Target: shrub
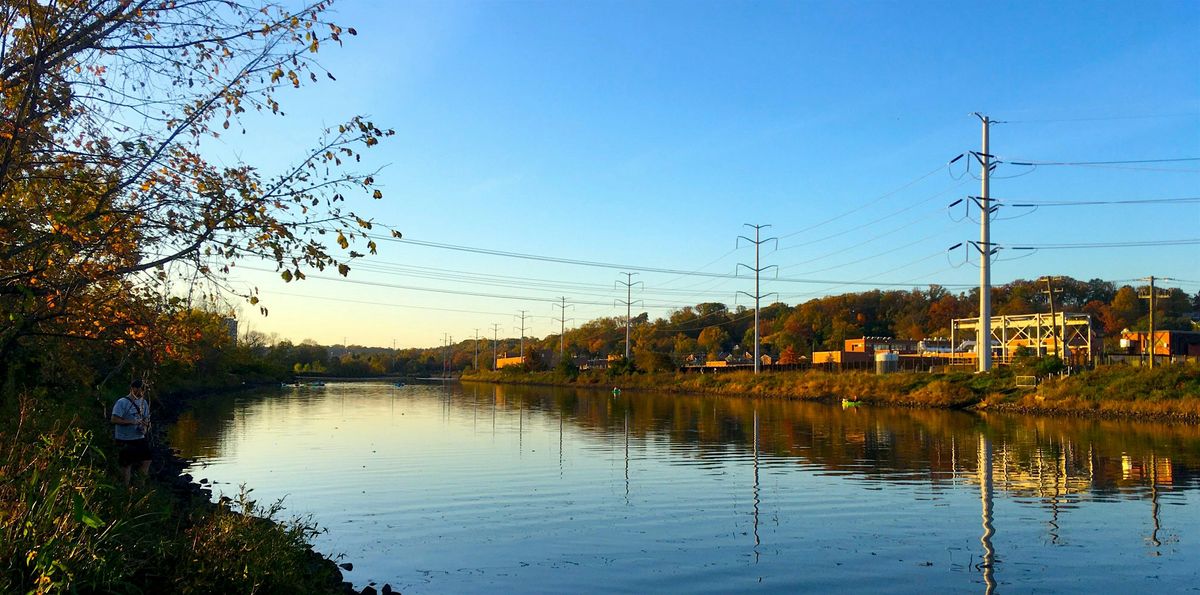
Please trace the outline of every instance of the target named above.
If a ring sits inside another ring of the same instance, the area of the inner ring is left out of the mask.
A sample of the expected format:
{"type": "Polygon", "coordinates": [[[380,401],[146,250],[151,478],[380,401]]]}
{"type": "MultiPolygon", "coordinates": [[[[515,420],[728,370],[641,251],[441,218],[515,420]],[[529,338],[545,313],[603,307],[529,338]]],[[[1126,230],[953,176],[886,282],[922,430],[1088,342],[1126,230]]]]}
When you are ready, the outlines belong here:
{"type": "Polygon", "coordinates": [[[11,435],[0,431],[0,566],[0,593],[43,593],[63,590],[108,591],[123,581],[132,569],[121,548],[111,546],[114,535],[122,526],[105,507],[107,492],[112,491],[102,467],[94,464],[103,460],[92,446],[92,434],[81,429],[57,424],[50,430],[39,434],[35,441],[21,441],[20,428],[11,435]]]}
{"type": "Polygon", "coordinates": [[[214,513],[205,516],[188,530],[181,560],[188,571],[175,586],[180,593],[243,593],[308,592],[321,591],[336,583],[329,565],[320,563],[308,549],[308,544],[320,531],[309,517],[281,520],[277,518],[283,508],[281,499],[264,508],[249,497],[250,490],[243,487],[234,501],[223,500],[214,513]]]}

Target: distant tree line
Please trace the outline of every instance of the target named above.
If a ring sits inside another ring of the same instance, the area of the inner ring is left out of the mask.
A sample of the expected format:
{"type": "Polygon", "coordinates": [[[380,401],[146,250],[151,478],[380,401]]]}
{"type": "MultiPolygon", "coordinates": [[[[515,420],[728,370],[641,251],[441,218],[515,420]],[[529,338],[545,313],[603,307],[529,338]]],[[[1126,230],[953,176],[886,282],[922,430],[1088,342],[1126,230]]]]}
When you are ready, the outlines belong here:
{"type": "MultiPolygon", "coordinates": [[[[865,336],[888,336],[906,339],[949,337],[952,319],[978,316],[978,289],[957,294],[935,284],[925,289],[857,292],[818,298],[793,306],[782,303],[771,304],[760,310],[760,331],[765,352],[778,359],[811,356],[812,351],[840,349],[844,340],[865,336]]],[[[295,373],[342,376],[411,375],[425,376],[474,369],[476,347],[480,369],[492,368],[492,341],[467,339],[447,347],[394,349],[351,346],[321,346],[309,341],[296,345],[286,341],[273,343],[268,336],[251,335],[250,342],[266,361],[295,373]]],[[[753,351],[753,309],[710,302],[685,307],[652,321],[646,312],[632,317],[631,348],[635,367],[645,370],[670,369],[692,354],[713,357],[738,350],[753,351]]],[[[1138,297],[1149,289],[1097,280],[1083,281],[1066,278],[1054,282],[1056,311],[1090,313],[1096,331],[1108,340],[1115,340],[1123,329],[1147,330],[1149,322],[1149,300],[1138,297]]],[[[621,316],[592,319],[565,333],[563,342],[568,360],[602,359],[624,353],[625,325],[621,316]]],[[[1050,312],[1044,282],[1019,280],[993,288],[992,302],[995,315],[1013,315],[1050,312]]],[[[1190,295],[1178,288],[1169,288],[1166,297],[1156,301],[1155,327],[1159,329],[1195,330],[1200,294],[1190,295]]],[[[559,334],[526,339],[527,368],[546,369],[559,364],[559,334]]],[[[514,356],[519,350],[519,338],[501,339],[496,351],[514,356]]]]}

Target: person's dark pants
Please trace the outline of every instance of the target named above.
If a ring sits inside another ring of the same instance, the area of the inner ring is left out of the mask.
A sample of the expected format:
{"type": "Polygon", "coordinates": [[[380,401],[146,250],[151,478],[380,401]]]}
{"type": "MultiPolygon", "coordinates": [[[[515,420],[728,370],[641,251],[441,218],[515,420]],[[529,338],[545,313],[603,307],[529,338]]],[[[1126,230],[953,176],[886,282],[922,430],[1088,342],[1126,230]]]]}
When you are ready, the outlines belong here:
{"type": "Polygon", "coordinates": [[[128,467],[143,463],[151,460],[151,452],[146,438],[132,440],[116,440],[120,448],[118,459],[120,466],[124,467],[128,467]]]}

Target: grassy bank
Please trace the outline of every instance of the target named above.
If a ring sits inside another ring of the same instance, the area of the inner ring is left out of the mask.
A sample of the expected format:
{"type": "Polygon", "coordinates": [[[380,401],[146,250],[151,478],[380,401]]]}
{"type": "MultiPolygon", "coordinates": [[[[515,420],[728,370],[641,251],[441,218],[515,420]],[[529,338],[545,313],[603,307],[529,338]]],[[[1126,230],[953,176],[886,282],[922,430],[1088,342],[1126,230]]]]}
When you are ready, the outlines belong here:
{"type": "Polygon", "coordinates": [[[127,489],[118,478],[115,448],[103,415],[93,397],[56,395],[52,401],[40,390],[5,405],[0,426],[0,593],[98,592],[117,593],[346,593],[336,565],[311,551],[308,543],[318,530],[307,518],[281,519],[279,503],[257,504],[247,492],[232,501],[214,504],[185,478],[179,478],[179,462],[163,461],[163,451],[157,452],[151,479],[127,489]]]}
{"type": "Polygon", "coordinates": [[[568,375],[553,371],[535,372],[484,371],[463,376],[462,380],[535,385],[619,387],[623,390],[638,390],[797,399],[826,399],[857,398],[868,403],[921,407],[952,408],[979,408],[1048,414],[1082,414],[1172,419],[1200,421],[1200,364],[1193,363],[1148,369],[1123,366],[1108,366],[1063,377],[1049,376],[1036,389],[1017,388],[1015,372],[1005,366],[984,374],[962,373],[937,374],[905,372],[881,375],[864,372],[785,371],[758,374],[743,371],[716,374],[642,373],[612,375],[598,370],[568,375]]]}
{"type": "Polygon", "coordinates": [[[756,375],[748,371],[741,371],[716,374],[672,373],[639,373],[613,376],[600,372],[585,372],[573,377],[554,372],[530,372],[522,373],[485,371],[476,374],[463,376],[462,380],[520,384],[574,386],[619,387],[624,391],[635,390],[798,399],[822,399],[857,398],[866,402],[911,406],[925,406],[951,408],[967,407],[980,402],[997,381],[991,377],[978,377],[968,374],[937,375],[909,373],[878,375],[861,372],[836,373],[817,371],[770,372],[756,375]]]}
{"type": "Polygon", "coordinates": [[[1152,370],[1144,367],[1118,366],[1106,366],[1065,377],[1052,377],[1043,381],[1035,390],[1027,390],[990,395],[978,407],[1022,412],[1155,418],[1200,422],[1200,363],[1159,366],[1152,370]]]}

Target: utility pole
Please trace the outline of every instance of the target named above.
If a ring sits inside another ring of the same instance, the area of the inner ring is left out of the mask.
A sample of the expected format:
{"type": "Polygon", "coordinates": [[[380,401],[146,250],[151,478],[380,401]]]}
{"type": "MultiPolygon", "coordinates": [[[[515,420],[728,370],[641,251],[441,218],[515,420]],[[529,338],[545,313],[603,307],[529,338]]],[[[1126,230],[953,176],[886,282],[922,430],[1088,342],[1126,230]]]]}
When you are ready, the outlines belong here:
{"type": "Polygon", "coordinates": [[[448,362],[449,335],[443,333],[443,371],[442,376],[443,380],[447,376],[448,362]]]}
{"type": "Polygon", "coordinates": [[[627,309],[626,324],[625,351],[625,358],[628,363],[630,356],[631,307],[634,302],[631,298],[631,289],[633,285],[639,284],[642,282],[632,282],[632,276],[638,273],[634,273],[624,272],[619,274],[627,275],[625,281],[617,281],[616,284],[626,287],[627,291],[627,299],[623,301],[617,300],[620,303],[626,305],[627,309]]]}
{"type": "MultiPolygon", "coordinates": [[[[1046,282],[1046,289],[1041,291],[1048,296],[1051,319],[1051,325],[1053,329],[1052,336],[1054,340],[1054,352],[1057,357],[1059,350],[1058,329],[1055,315],[1054,294],[1063,292],[1062,288],[1054,288],[1050,285],[1052,280],[1060,280],[1061,276],[1044,276],[1038,280],[1046,282]]],[[[1067,339],[1066,332],[1065,313],[1062,328],[1062,339],[1065,343],[1067,339]]]]}
{"type": "Polygon", "coordinates": [[[500,324],[498,323],[493,323],[492,327],[494,334],[493,342],[492,346],[493,356],[493,371],[495,371],[498,362],[497,355],[498,331],[500,324]]]}
{"type": "Polygon", "coordinates": [[[992,368],[991,337],[990,263],[993,251],[990,239],[990,228],[989,224],[991,209],[989,194],[990,155],[989,150],[989,126],[991,122],[988,117],[976,112],[975,115],[982,121],[982,151],[975,155],[982,167],[981,179],[980,214],[980,239],[978,248],[981,253],[980,266],[979,327],[977,338],[978,372],[988,372],[992,368]]]}
{"type": "Polygon", "coordinates": [[[738,236],[739,243],[743,239],[755,245],[755,262],[754,267],[738,262],[739,267],[743,266],[755,272],[755,290],[753,294],[741,291],[737,292],[755,299],[754,334],[754,374],[760,373],[761,365],[760,349],[761,345],[759,312],[760,308],[760,299],[765,296],[760,293],[760,275],[762,271],[778,266],[772,264],[767,267],[760,267],[760,248],[763,243],[775,241],[777,247],[777,238],[760,239],[760,235],[763,228],[771,226],[768,224],[758,225],[746,223],[745,226],[755,229],[755,238],[751,239],[745,236],[738,236]]]}
{"type": "Polygon", "coordinates": [[[479,339],[479,329],[477,328],[475,329],[474,352],[474,369],[477,374],[479,369],[478,364],[478,357],[479,347],[478,343],[479,339]]]}
{"type": "Polygon", "coordinates": [[[1140,298],[1149,300],[1149,335],[1148,340],[1149,362],[1149,368],[1153,369],[1154,365],[1156,341],[1155,336],[1155,324],[1154,317],[1157,299],[1169,297],[1169,293],[1164,293],[1160,294],[1156,292],[1155,281],[1168,281],[1174,279],[1150,276],[1142,279],[1149,282],[1149,290],[1148,295],[1139,295],[1140,298]]]}
{"type": "Polygon", "coordinates": [[[526,327],[525,326],[525,320],[528,310],[521,310],[520,313],[521,325],[520,330],[521,334],[520,341],[520,355],[522,364],[524,364],[524,356],[525,334],[526,327]]]}
{"type": "Polygon", "coordinates": [[[565,344],[564,340],[565,334],[565,323],[568,319],[565,318],[565,310],[569,307],[574,307],[574,304],[567,304],[565,299],[568,299],[564,296],[560,298],[561,304],[552,304],[560,309],[560,317],[554,319],[560,321],[560,361],[565,358],[565,344]]]}

